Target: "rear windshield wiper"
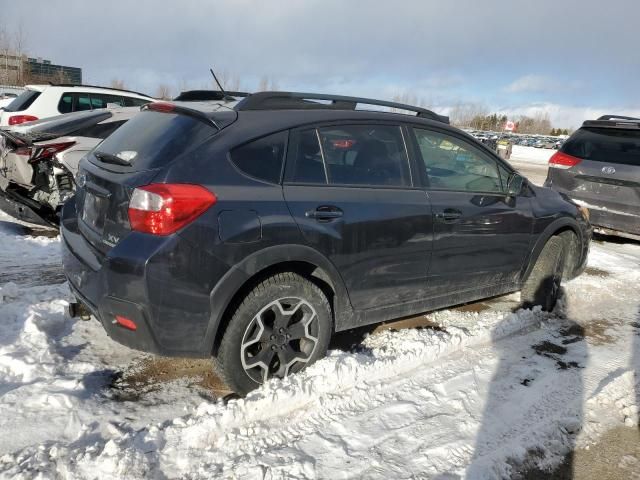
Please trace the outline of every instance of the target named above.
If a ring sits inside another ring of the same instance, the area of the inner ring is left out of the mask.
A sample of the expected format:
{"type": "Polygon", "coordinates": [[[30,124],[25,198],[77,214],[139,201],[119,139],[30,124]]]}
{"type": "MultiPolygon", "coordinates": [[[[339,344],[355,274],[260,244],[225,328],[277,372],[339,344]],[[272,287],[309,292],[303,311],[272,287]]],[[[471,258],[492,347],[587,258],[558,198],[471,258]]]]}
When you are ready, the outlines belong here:
{"type": "Polygon", "coordinates": [[[93,155],[101,161],[105,163],[109,163],[126,166],[131,166],[130,162],[116,155],[104,152],[98,151],[93,151],[93,155]]]}

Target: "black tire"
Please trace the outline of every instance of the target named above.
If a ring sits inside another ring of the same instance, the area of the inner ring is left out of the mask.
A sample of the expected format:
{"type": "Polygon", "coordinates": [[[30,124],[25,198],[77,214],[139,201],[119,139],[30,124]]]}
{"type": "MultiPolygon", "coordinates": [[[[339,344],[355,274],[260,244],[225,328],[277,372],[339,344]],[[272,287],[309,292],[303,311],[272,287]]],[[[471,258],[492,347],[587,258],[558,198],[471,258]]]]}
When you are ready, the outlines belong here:
{"type": "Polygon", "coordinates": [[[332,316],[329,302],[320,288],[300,275],[290,272],[283,272],[267,278],[252,289],[235,311],[223,335],[217,357],[215,361],[218,373],[232,390],[243,395],[256,388],[268,378],[285,376],[299,371],[308,365],[325,356],[332,332],[332,316]]]}
{"type": "Polygon", "coordinates": [[[543,248],[532,270],[521,291],[521,300],[523,308],[531,308],[535,306],[540,305],[543,311],[552,311],[555,306],[559,296],[561,283],[565,269],[565,240],[559,236],[554,236],[549,239],[543,248]]]}

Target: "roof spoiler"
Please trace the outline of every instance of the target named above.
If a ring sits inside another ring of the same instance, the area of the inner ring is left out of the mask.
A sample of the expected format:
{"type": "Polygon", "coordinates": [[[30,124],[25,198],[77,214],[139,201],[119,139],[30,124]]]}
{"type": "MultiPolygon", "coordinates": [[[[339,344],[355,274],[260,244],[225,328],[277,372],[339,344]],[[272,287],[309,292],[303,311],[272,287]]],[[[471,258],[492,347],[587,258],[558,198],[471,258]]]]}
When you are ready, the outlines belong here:
{"type": "Polygon", "coordinates": [[[619,120],[633,120],[640,121],[640,118],[632,117],[617,115],[604,115],[600,117],[596,120],[604,121],[619,120]]]}
{"type": "Polygon", "coordinates": [[[583,122],[583,127],[602,128],[634,129],[640,129],[640,119],[631,117],[609,116],[604,116],[596,120],[587,120],[583,122]]]}
{"type": "Polygon", "coordinates": [[[229,97],[246,97],[251,94],[246,92],[228,91],[222,92],[218,90],[191,90],[182,92],[176,97],[172,101],[222,101],[229,97]]]}
{"type": "Polygon", "coordinates": [[[311,93],[291,92],[270,91],[251,94],[242,100],[235,106],[235,110],[241,111],[254,110],[316,109],[355,110],[359,104],[364,105],[380,106],[413,112],[419,117],[449,124],[449,117],[437,114],[430,110],[411,105],[359,97],[311,93]]]}
{"type": "Polygon", "coordinates": [[[147,110],[164,113],[177,113],[189,116],[216,128],[217,130],[221,130],[223,128],[212,118],[211,118],[201,111],[172,103],[163,101],[161,102],[151,102],[140,107],[141,112],[147,110]]]}

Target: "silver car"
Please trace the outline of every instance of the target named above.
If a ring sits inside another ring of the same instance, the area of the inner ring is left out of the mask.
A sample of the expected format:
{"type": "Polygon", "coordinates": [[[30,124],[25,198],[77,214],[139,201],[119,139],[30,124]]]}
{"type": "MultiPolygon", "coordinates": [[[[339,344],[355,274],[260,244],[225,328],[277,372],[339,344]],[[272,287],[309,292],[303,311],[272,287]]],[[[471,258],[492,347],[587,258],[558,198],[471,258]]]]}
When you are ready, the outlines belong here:
{"type": "Polygon", "coordinates": [[[0,130],[0,209],[19,219],[32,223],[57,226],[60,207],[75,191],[75,177],[80,159],[104,139],[140,111],[140,107],[118,107],[97,110],[70,113],[0,130]]]}
{"type": "Polygon", "coordinates": [[[610,115],[586,122],[575,132],[549,160],[549,168],[545,186],[566,194],[576,203],[589,209],[591,222],[598,232],[640,240],[640,119],[610,115]]]}

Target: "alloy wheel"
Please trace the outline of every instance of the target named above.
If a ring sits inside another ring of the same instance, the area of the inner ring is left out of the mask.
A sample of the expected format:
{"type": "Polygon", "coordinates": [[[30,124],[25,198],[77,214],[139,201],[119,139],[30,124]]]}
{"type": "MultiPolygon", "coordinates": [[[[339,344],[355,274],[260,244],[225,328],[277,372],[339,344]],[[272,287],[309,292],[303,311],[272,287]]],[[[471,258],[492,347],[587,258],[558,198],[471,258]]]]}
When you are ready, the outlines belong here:
{"type": "Polygon", "coordinates": [[[242,365],[245,372],[251,379],[258,383],[263,383],[270,377],[277,377],[282,378],[301,369],[311,358],[318,344],[319,318],[313,306],[303,299],[292,297],[275,300],[264,307],[257,313],[247,327],[243,336],[240,353],[242,365]]]}

